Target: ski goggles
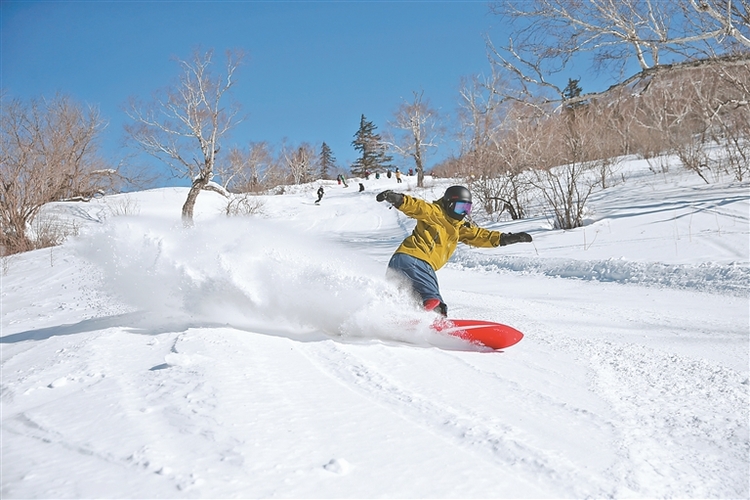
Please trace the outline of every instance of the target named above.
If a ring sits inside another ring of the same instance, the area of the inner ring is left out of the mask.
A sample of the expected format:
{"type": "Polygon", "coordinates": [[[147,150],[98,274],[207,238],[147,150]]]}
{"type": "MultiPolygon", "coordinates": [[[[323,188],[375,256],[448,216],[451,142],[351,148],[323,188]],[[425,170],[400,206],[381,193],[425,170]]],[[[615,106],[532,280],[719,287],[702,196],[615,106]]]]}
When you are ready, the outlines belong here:
{"type": "Polygon", "coordinates": [[[471,202],[463,201],[456,201],[453,210],[456,214],[460,214],[467,215],[471,212],[472,204],[471,202]]]}

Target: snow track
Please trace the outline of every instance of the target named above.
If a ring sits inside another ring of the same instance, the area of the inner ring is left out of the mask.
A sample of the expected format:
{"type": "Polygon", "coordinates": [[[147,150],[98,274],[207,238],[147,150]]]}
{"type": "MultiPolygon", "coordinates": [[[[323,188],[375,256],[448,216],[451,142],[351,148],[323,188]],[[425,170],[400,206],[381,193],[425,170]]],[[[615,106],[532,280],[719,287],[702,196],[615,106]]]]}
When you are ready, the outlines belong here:
{"type": "Polygon", "coordinates": [[[750,454],[750,442],[748,438],[748,422],[735,416],[746,414],[750,401],[746,375],[717,365],[672,354],[662,354],[643,346],[631,345],[619,346],[606,343],[589,341],[577,344],[574,351],[584,353],[593,365],[595,390],[610,403],[618,418],[616,427],[619,431],[622,449],[627,451],[628,462],[639,464],[626,472],[625,480],[636,491],[648,490],[650,495],[658,497],[688,496],[703,498],[711,497],[740,498],[747,492],[747,471],[742,470],[750,454]]]}
{"type": "MultiPolygon", "coordinates": [[[[549,449],[537,448],[530,443],[539,442],[521,428],[511,424],[497,414],[487,413],[485,408],[460,405],[460,401],[440,396],[440,390],[422,393],[407,388],[343,347],[328,343],[307,347],[305,351],[316,365],[348,388],[355,391],[376,404],[387,407],[398,415],[433,433],[463,452],[469,453],[503,471],[497,486],[502,492],[511,489],[523,491],[532,496],[543,496],[555,491],[567,490],[574,496],[607,495],[606,485],[600,476],[575,465],[556,461],[550,457],[549,449]]],[[[489,393],[507,406],[512,398],[513,383],[509,391],[506,382],[496,380],[494,387],[471,387],[478,391],[489,393]]],[[[563,411],[564,405],[542,397],[546,405],[551,405],[563,411]]],[[[561,411],[560,419],[570,417],[573,412],[561,411]]],[[[484,374],[477,373],[482,382],[489,382],[484,374]]],[[[455,360],[440,356],[444,360],[456,366],[455,360]]]]}

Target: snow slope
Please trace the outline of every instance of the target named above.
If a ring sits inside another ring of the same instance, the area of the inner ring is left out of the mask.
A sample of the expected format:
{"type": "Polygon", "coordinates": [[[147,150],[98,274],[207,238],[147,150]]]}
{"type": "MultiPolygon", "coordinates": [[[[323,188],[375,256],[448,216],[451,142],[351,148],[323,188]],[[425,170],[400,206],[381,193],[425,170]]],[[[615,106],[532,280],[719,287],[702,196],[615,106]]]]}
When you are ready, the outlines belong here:
{"type": "Polygon", "coordinates": [[[2,264],[2,458],[2,498],[201,497],[635,497],[748,498],[750,465],[749,400],[750,195],[748,185],[725,182],[709,186],[674,167],[668,175],[653,175],[643,161],[631,160],[621,165],[627,181],[593,196],[589,224],[573,231],[553,230],[544,217],[495,224],[476,218],[492,230],[531,232],[535,243],[490,249],[460,248],[438,276],[451,316],[492,320],[512,325],[527,334],[522,342],[502,352],[491,352],[430,331],[431,315],[417,310],[406,293],[384,279],[385,263],[414,222],[374,201],[376,192],[391,187],[432,201],[451,181],[428,179],[428,188],[416,189],[414,179],[365,181],[365,193],[326,182],[289,188],[284,195],[263,197],[259,216],[230,218],[221,215],[226,201],[212,192],[199,195],[195,227],[185,230],[178,221],[185,189],[169,188],[109,197],[86,204],[55,204],[47,209],[78,224],[81,235],[60,247],[9,257],[2,264]],[[313,203],[320,183],[327,191],[319,207],[313,203]]]}

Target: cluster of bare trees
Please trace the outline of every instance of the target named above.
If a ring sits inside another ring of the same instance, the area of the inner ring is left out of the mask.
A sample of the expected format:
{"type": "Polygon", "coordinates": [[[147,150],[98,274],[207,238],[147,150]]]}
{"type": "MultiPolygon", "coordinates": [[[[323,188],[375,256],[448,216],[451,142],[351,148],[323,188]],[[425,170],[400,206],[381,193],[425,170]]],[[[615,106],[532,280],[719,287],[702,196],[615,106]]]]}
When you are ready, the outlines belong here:
{"type": "Polygon", "coordinates": [[[317,179],[328,179],[332,170],[337,168],[332,152],[325,143],[318,147],[306,142],[295,145],[284,143],[277,149],[266,141],[249,144],[246,148],[235,147],[231,149],[227,158],[217,164],[217,177],[223,188],[232,193],[264,193],[278,186],[308,183],[317,179]]]}
{"type": "Polygon", "coordinates": [[[601,111],[607,109],[588,105],[571,106],[558,113],[550,106],[539,103],[529,106],[514,100],[503,100],[497,89],[504,81],[498,75],[488,79],[473,78],[462,87],[463,106],[461,114],[463,152],[459,157],[441,166],[437,173],[442,176],[460,175],[467,178],[478,201],[489,215],[496,216],[506,212],[514,220],[528,215],[530,205],[541,198],[552,212],[554,225],[560,228],[572,228],[582,225],[586,202],[596,186],[606,186],[611,178],[612,158],[616,156],[613,142],[603,137],[604,124],[610,117],[601,111]]]}
{"type": "Polygon", "coordinates": [[[490,215],[506,212],[513,218],[523,217],[534,200],[542,199],[557,228],[572,228],[582,225],[586,202],[596,187],[606,188],[612,177],[613,158],[633,153],[648,158],[661,154],[677,154],[684,166],[708,181],[728,173],[740,182],[748,177],[750,52],[750,30],[748,2],[741,0],[677,0],[668,3],[649,0],[542,0],[531,2],[504,0],[495,3],[494,10],[515,26],[506,44],[498,48],[488,39],[492,64],[492,76],[465,81],[461,91],[462,107],[460,114],[462,153],[436,170],[440,175],[463,175],[470,179],[477,197],[490,215]],[[572,58],[588,53],[599,68],[619,72],[620,81],[604,91],[593,93],[571,92],[570,79],[567,88],[557,84],[556,74],[567,70],[572,58]],[[624,72],[634,60],[641,70],[627,77],[624,72]]]}
{"type": "Polygon", "coordinates": [[[488,45],[496,63],[516,81],[514,97],[548,95],[562,99],[563,89],[554,83],[552,77],[562,71],[566,71],[574,57],[590,56],[597,68],[621,75],[616,87],[625,87],[636,81],[669,68],[671,64],[687,61],[708,60],[719,56],[746,53],[750,47],[750,3],[746,0],[675,0],[667,2],[658,0],[537,0],[533,2],[520,2],[512,0],[498,0],[493,5],[494,11],[512,24],[515,28],[504,45],[497,47],[488,40],[488,45]],[[636,62],[641,71],[633,75],[625,75],[632,62],[636,62]]]}
{"type": "Polygon", "coordinates": [[[573,228],[582,225],[587,200],[595,188],[605,188],[616,179],[613,169],[617,157],[633,154],[646,158],[660,158],[669,154],[676,155],[685,167],[707,180],[730,176],[738,181],[747,180],[750,164],[750,107],[748,101],[750,86],[750,60],[743,55],[671,66],[631,86],[619,88],[584,100],[571,98],[561,103],[537,98],[523,100],[507,97],[508,77],[498,70],[487,78],[473,78],[464,82],[461,90],[462,106],[460,117],[463,149],[460,155],[436,169],[437,174],[445,176],[459,175],[468,179],[477,198],[488,214],[496,216],[506,212],[513,220],[528,215],[530,205],[541,199],[557,228],[573,228]]]}
{"type": "Polygon", "coordinates": [[[0,241],[0,253],[4,255],[46,246],[57,241],[50,233],[55,228],[37,224],[36,228],[45,230],[33,232],[31,223],[45,204],[63,200],[83,200],[118,189],[126,179],[98,154],[98,136],[105,125],[96,108],[82,105],[63,95],[58,95],[50,99],[36,99],[26,102],[16,99],[2,99],[2,112],[0,116],[0,220],[2,224],[2,235],[0,241]]]}
{"type": "Polygon", "coordinates": [[[646,158],[661,154],[675,154],[685,168],[696,173],[706,182],[729,175],[739,182],[747,179],[750,172],[750,57],[714,58],[710,64],[686,65],[643,82],[637,94],[618,92],[617,106],[624,121],[628,122],[627,127],[637,139],[628,148],[646,158]]]}

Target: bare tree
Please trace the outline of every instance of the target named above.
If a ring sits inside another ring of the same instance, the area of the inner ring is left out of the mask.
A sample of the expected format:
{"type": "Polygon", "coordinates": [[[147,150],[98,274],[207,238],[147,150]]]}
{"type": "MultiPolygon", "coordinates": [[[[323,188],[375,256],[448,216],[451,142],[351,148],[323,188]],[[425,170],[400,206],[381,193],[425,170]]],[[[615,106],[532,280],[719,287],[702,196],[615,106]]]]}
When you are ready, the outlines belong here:
{"type": "Polygon", "coordinates": [[[490,77],[475,77],[464,82],[461,88],[461,107],[459,112],[462,148],[461,163],[465,163],[471,189],[490,217],[507,211],[513,220],[525,216],[526,195],[529,187],[522,172],[537,165],[524,155],[527,146],[532,144],[525,136],[521,142],[514,141],[522,136],[519,131],[533,120],[532,115],[539,110],[533,107],[517,106],[515,102],[504,99],[498,91],[506,82],[494,71],[490,77]]]}
{"type": "MultiPolygon", "coordinates": [[[[481,155],[481,151],[485,150],[499,131],[502,113],[502,107],[506,100],[496,89],[505,86],[505,82],[494,68],[491,77],[485,77],[476,75],[463,81],[459,91],[460,95],[459,108],[460,138],[462,153],[470,152],[476,156],[481,155]]],[[[481,161],[478,157],[475,161],[481,161]]]]}
{"type": "Polygon", "coordinates": [[[34,99],[27,104],[17,99],[2,99],[0,158],[0,213],[2,224],[2,252],[13,253],[33,249],[37,244],[29,237],[28,228],[42,206],[49,202],[76,199],[86,200],[113,188],[119,177],[117,169],[112,168],[98,155],[98,139],[105,125],[96,108],[82,105],[63,95],[58,95],[51,99],[34,99]]]}
{"type": "Polygon", "coordinates": [[[250,143],[246,149],[232,148],[228,155],[228,166],[219,173],[222,179],[224,188],[230,191],[244,193],[252,192],[257,193],[279,184],[283,179],[282,170],[269,144],[264,141],[250,143]]]}
{"type": "Polygon", "coordinates": [[[234,76],[244,56],[240,51],[227,51],[224,73],[216,76],[212,73],[213,51],[203,53],[195,49],[190,60],[177,60],[182,72],[177,83],[159,92],[151,103],[146,104],[131,98],[126,114],[136,123],[125,126],[129,135],[141,149],[166,163],[177,175],[190,178],[192,185],[182,209],[182,217],[186,224],[192,223],[195,200],[202,189],[218,189],[218,184],[212,183],[221,142],[228,132],[241,121],[238,105],[232,100],[227,107],[228,93],[235,83],[234,76]]]}
{"type": "Polygon", "coordinates": [[[588,200],[596,188],[607,188],[609,177],[617,160],[612,153],[610,142],[602,133],[603,126],[606,122],[606,116],[601,115],[597,106],[590,104],[585,106],[568,108],[561,114],[557,114],[544,123],[544,134],[552,138],[554,142],[551,146],[547,146],[552,155],[547,161],[547,165],[556,165],[536,169],[534,185],[539,189],[553,214],[555,226],[562,229],[570,229],[582,226],[588,200]]]}
{"type": "Polygon", "coordinates": [[[438,148],[438,141],[443,132],[440,126],[437,111],[430,106],[428,101],[423,99],[424,91],[418,92],[414,91],[413,98],[409,103],[405,101],[396,109],[394,121],[389,123],[391,129],[388,134],[385,143],[400,156],[413,159],[417,176],[417,187],[424,187],[424,164],[429,148],[438,148]]]}
{"type": "Polygon", "coordinates": [[[516,220],[526,216],[526,205],[529,199],[525,196],[529,193],[530,184],[526,180],[525,172],[503,171],[484,169],[478,175],[474,175],[469,178],[469,186],[477,201],[481,203],[487,214],[491,217],[499,218],[503,213],[507,212],[511,219],[516,220]]]}
{"type": "MultiPolygon", "coordinates": [[[[515,23],[507,44],[498,50],[487,40],[495,66],[514,83],[499,91],[504,98],[534,105],[557,104],[560,111],[581,104],[588,104],[587,118],[601,125],[599,139],[610,146],[607,151],[589,147],[585,160],[638,151],[648,158],[667,151],[678,155],[685,166],[709,182],[706,172],[720,168],[707,149],[709,139],[725,147],[726,168],[742,178],[748,137],[743,134],[748,97],[743,97],[741,75],[748,74],[750,67],[750,45],[749,4],[747,0],[676,0],[668,2],[653,0],[539,0],[531,3],[502,0],[495,3],[495,11],[515,23]],[[590,54],[597,67],[619,71],[619,81],[606,90],[572,95],[554,83],[553,75],[567,69],[572,59],[590,54]],[[641,70],[627,77],[623,74],[635,61],[641,70]],[[717,67],[719,76],[710,76],[717,67]],[[741,91],[727,92],[733,86],[741,91]]],[[[603,164],[600,170],[601,185],[606,187],[609,165],[603,164]]]]}
{"type": "Polygon", "coordinates": [[[570,229],[582,226],[587,202],[597,184],[598,177],[595,172],[608,159],[596,160],[590,159],[596,137],[593,130],[584,128],[592,123],[581,117],[569,117],[564,120],[558,120],[546,123],[551,129],[543,131],[558,142],[551,150],[555,152],[555,158],[547,161],[554,162],[557,166],[551,167],[547,166],[534,169],[532,184],[538,189],[547,205],[552,210],[554,226],[560,229],[570,229]]]}
{"type": "Polygon", "coordinates": [[[312,181],[315,173],[319,170],[317,164],[318,158],[315,148],[307,143],[303,143],[296,147],[284,145],[281,152],[285,165],[289,172],[294,184],[300,184],[312,181]]]}

